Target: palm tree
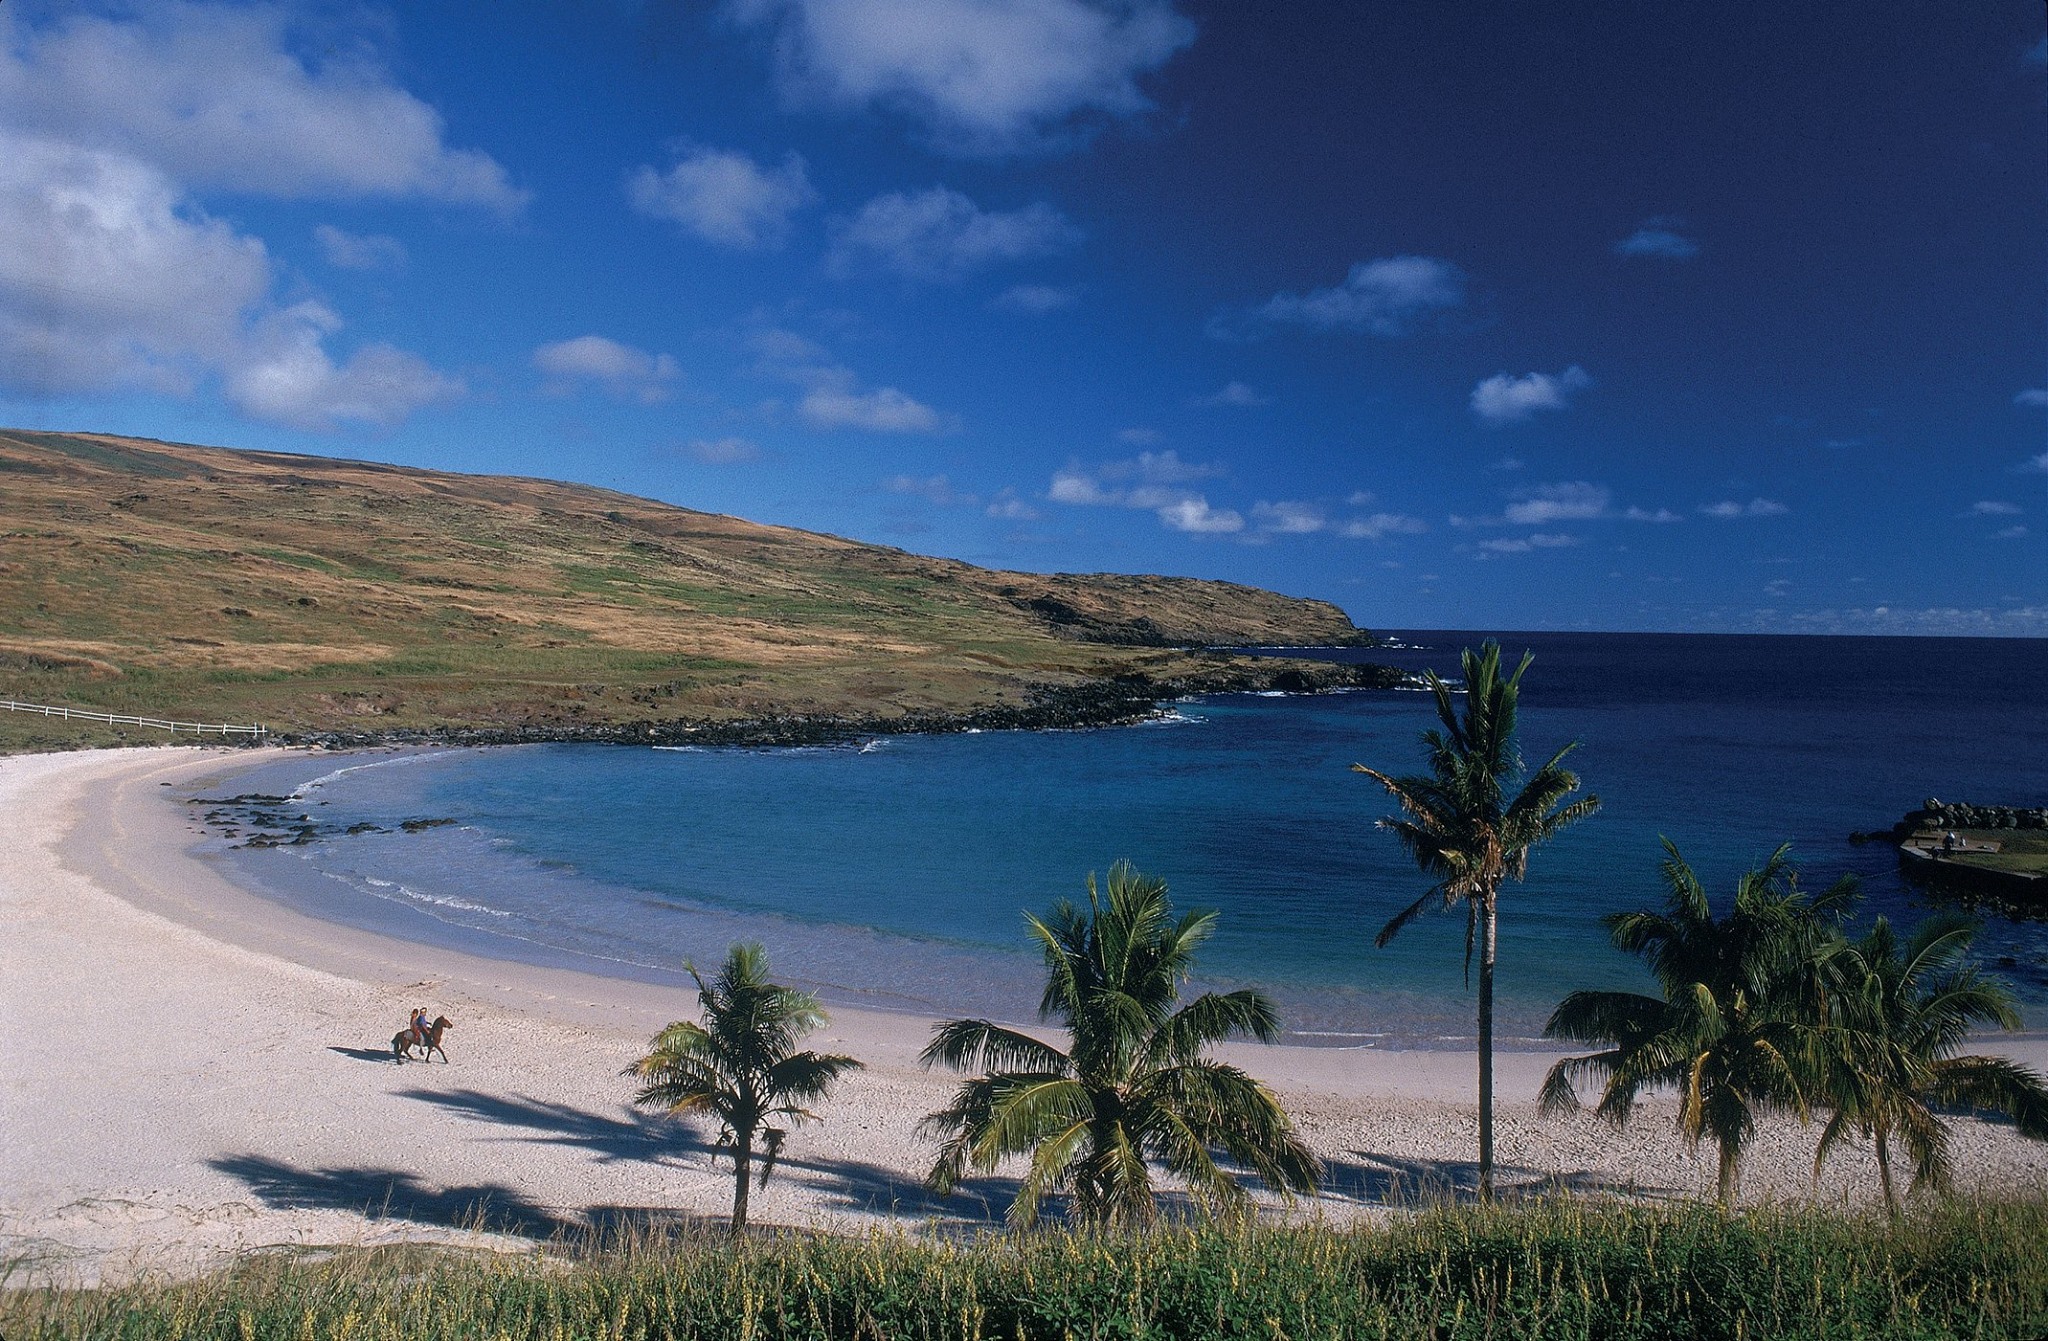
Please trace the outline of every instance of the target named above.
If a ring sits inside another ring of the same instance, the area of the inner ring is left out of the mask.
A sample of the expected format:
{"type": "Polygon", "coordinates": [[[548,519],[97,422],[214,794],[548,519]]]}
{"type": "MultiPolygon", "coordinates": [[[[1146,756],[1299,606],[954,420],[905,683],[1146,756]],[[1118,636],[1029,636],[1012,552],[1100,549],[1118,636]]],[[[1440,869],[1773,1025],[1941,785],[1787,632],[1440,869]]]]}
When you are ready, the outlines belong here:
{"type": "Polygon", "coordinates": [[[1547,1114],[1578,1108],[1575,1081],[1586,1077],[1604,1081],[1597,1113],[1618,1125],[1626,1122],[1641,1091],[1668,1084],[1680,1090],[1678,1125],[1690,1147],[1711,1135],[1719,1149],[1719,1201],[1732,1206],[1737,1191],[1742,1153],[1761,1114],[1788,1109],[1805,1117],[1815,1064],[1823,1043],[1824,981],[1829,960],[1841,944],[1836,923],[1858,897],[1854,877],[1844,877],[1816,898],[1801,893],[1785,846],[1739,880],[1730,915],[1716,920],[1698,878],[1667,839],[1662,869],[1668,888],[1665,910],[1614,914],[1603,920],[1617,949],[1644,958],[1662,990],[1662,998],[1614,991],[1575,991],[1559,1004],[1545,1029],[1548,1037],[1605,1046],[1605,1052],[1559,1061],[1546,1077],[1541,1099],[1547,1114]]]}
{"type": "Polygon", "coordinates": [[[2005,1058],[1957,1054],[1974,1025],[2016,1029],[2020,1018],[2008,990],[1980,973],[1968,957],[1976,925],[1965,916],[1944,913],[1924,921],[1902,947],[1885,918],[1839,956],[1822,1101],[1834,1111],[1821,1136],[1815,1162],[1816,1179],[1828,1155],[1852,1132],[1872,1141],[1887,1209],[1894,1217],[1900,1211],[1891,1168],[1891,1140],[1895,1135],[1913,1163],[1911,1188],[1948,1186],[1951,1174],[1946,1127],[1937,1109],[1966,1108],[2007,1114],[2028,1137],[2048,1138],[2048,1089],[2038,1074],[2005,1058]]]}
{"type": "Polygon", "coordinates": [[[707,982],[693,965],[685,965],[698,986],[703,1023],[674,1022],[654,1038],[649,1053],[624,1072],[645,1081],[632,1102],[682,1116],[706,1112],[721,1121],[720,1144],[733,1147],[735,1187],[731,1227],[736,1234],[746,1228],[750,1178],[758,1138],[761,1148],[760,1183],[765,1184],[779,1156],[787,1130],[768,1123],[782,1117],[793,1123],[817,1119],[804,1105],[823,1099],[840,1076],[863,1066],[851,1057],[794,1051],[796,1042],[827,1019],[814,995],[768,981],[766,956],[759,944],[734,944],[714,981],[707,982]]]}
{"type": "Polygon", "coordinates": [[[921,1130],[943,1142],[929,1182],[940,1193],[950,1192],[969,1168],[991,1173],[1005,1157],[1029,1153],[1031,1163],[1008,1215],[1013,1224],[1031,1225],[1045,1196],[1068,1190],[1078,1219],[1129,1228],[1149,1224],[1155,1216],[1150,1163],[1155,1160],[1177,1175],[1211,1213],[1245,1211],[1249,1195],[1217,1161],[1219,1152],[1285,1194],[1312,1190],[1322,1170],[1269,1090],[1239,1069],[1205,1058],[1207,1046],[1237,1034],[1269,1042],[1279,1031],[1271,1001],[1255,990],[1205,994],[1174,1010],[1197,948],[1213,931],[1216,913],[1202,910],[1174,919],[1164,882],[1118,862],[1100,894],[1091,875],[1087,909],[1061,899],[1044,919],[1025,915],[1044,955],[1049,978],[1040,1005],[1041,1019],[1057,1019],[1071,1035],[1068,1052],[986,1020],[958,1020],[938,1026],[921,1060],[965,1072],[986,1072],[961,1084],[950,1106],[927,1117],[921,1130]]]}
{"type": "Polygon", "coordinates": [[[1432,672],[1426,677],[1442,727],[1424,732],[1429,774],[1393,777],[1358,763],[1352,767],[1383,785],[1405,813],[1378,823],[1394,832],[1422,870],[1436,881],[1428,891],[1387,923],[1374,942],[1382,947],[1432,904],[1466,907],[1465,959],[1468,983],[1475,939],[1479,946],[1478,1037],[1479,1067],[1479,1189],[1482,1200],[1492,1198],[1494,1165],[1492,1033],[1499,891],[1506,881],[1524,879],[1530,849],[1598,809],[1597,795],[1565,803],[1580,781],[1561,764],[1576,742],[1559,750],[1508,797],[1523,765],[1515,738],[1519,683],[1534,656],[1528,653],[1511,676],[1501,676],[1499,644],[1489,639],[1477,652],[1467,648],[1461,655],[1466,704],[1462,716],[1455,708],[1452,689],[1432,672]]]}

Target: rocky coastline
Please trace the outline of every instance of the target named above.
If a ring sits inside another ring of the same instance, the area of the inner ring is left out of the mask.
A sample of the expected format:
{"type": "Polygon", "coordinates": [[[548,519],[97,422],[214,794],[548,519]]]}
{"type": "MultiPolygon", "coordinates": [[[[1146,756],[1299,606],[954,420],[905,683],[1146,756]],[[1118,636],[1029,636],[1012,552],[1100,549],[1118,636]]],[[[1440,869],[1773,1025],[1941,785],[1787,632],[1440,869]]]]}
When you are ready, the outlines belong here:
{"type": "Polygon", "coordinates": [[[1156,714],[1163,703],[1197,695],[1242,692],[1322,693],[1352,689],[1390,689],[1410,683],[1407,673],[1379,664],[1235,660],[1231,664],[1172,678],[1130,674],[1076,684],[1031,686],[1024,703],[991,705],[960,713],[909,712],[898,714],[766,714],[749,718],[710,720],[683,718],[597,723],[561,719],[498,727],[443,726],[372,731],[272,732],[264,744],[340,749],[400,746],[478,746],[547,743],[603,743],[628,745],[791,746],[831,744],[877,736],[1005,730],[1073,730],[1133,724],[1156,714]]]}

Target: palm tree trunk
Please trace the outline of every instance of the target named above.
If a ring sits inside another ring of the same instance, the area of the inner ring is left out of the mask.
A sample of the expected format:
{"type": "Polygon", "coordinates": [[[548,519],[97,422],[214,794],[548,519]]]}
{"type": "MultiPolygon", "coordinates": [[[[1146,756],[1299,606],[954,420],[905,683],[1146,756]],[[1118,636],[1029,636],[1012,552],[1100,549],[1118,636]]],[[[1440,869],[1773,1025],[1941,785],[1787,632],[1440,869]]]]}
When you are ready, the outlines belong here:
{"type": "Polygon", "coordinates": [[[1736,1139],[1724,1137],[1719,1142],[1719,1191],[1718,1198],[1721,1208],[1725,1211],[1733,1209],[1738,1188],[1739,1176],[1740,1146],[1736,1139]]]}
{"type": "Polygon", "coordinates": [[[734,1151],[735,1167],[735,1192],[731,1228],[736,1236],[746,1229],[752,1163],[751,1132],[744,1135],[736,1134],[734,1151]]]}
{"type": "Polygon", "coordinates": [[[1900,1215],[1889,1158],[1887,1134],[1882,1126],[1875,1131],[1875,1151],[1886,1208],[1890,1218],[1895,1219],[1900,1215]]]}
{"type": "Polygon", "coordinates": [[[1493,994],[1497,939],[1497,903],[1490,890],[1482,903],[1483,928],[1479,982],[1478,1029],[1479,1075],[1479,1195],[1481,1202],[1491,1202],[1494,1194],[1493,1057],[1493,994]]]}

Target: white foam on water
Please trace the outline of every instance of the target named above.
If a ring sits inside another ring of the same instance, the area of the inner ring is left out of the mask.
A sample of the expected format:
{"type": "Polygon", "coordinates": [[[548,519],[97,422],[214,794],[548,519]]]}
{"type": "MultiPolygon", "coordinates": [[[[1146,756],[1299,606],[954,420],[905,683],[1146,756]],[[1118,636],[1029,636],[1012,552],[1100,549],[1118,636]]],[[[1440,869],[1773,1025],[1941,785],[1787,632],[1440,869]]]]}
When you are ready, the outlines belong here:
{"type": "Polygon", "coordinates": [[[395,756],[342,767],[305,782],[288,794],[286,799],[294,802],[303,801],[308,794],[348,774],[368,770],[400,765],[409,765],[443,757],[441,752],[395,756]]]}

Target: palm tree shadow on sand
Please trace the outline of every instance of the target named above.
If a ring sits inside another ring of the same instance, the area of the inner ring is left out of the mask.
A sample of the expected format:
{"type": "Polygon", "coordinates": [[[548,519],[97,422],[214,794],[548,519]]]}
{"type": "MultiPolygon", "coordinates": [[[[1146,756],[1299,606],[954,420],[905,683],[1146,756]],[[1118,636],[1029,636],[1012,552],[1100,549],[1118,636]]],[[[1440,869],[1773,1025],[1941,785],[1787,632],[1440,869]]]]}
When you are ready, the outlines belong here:
{"type": "MultiPolygon", "coordinates": [[[[1480,1167],[1477,1161],[1425,1159],[1351,1149],[1345,1158],[1327,1159],[1321,1194],[1324,1199],[1365,1205],[1399,1207],[1475,1203],[1480,1200],[1480,1167]]],[[[1632,1199],[1670,1200],[1680,1195],[1676,1189],[1649,1186],[1585,1170],[1562,1174],[1524,1166],[1496,1165],[1493,1198],[1498,1201],[1535,1200],[1567,1196],[1618,1197],[1632,1199]]]]}

